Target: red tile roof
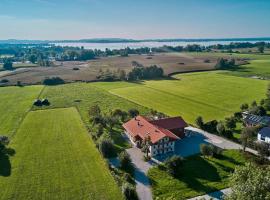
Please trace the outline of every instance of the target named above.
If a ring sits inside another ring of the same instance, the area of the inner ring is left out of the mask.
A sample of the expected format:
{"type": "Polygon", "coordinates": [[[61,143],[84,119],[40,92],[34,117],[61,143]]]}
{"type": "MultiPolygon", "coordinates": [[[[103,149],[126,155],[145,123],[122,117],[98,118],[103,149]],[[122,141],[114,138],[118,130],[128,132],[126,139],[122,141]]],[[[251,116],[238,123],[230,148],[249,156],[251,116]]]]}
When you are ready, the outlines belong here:
{"type": "Polygon", "coordinates": [[[177,118],[179,119],[173,118],[169,118],[162,120],[160,120],[152,121],[142,116],[138,116],[138,117],[132,119],[124,124],[123,125],[123,126],[127,132],[133,136],[133,137],[138,136],[142,139],[146,138],[146,137],[150,136],[151,142],[154,143],[158,142],[161,138],[168,137],[172,140],[176,140],[180,138],[178,137],[169,130],[168,129],[170,128],[181,128],[186,126],[186,123],[182,120],[178,120],[183,118],[179,117],[177,118]],[[167,124],[167,126],[165,122],[169,123],[167,124]],[[170,123],[170,119],[172,120],[170,123]],[[178,125],[176,124],[178,121],[178,125]],[[161,125],[163,126],[159,126],[159,124],[161,125]],[[170,127],[167,129],[168,128],[165,127],[170,127]]]}
{"type": "Polygon", "coordinates": [[[174,117],[161,119],[157,120],[150,121],[150,123],[151,123],[160,127],[161,127],[165,129],[174,130],[172,129],[184,128],[188,126],[186,122],[181,118],[183,117],[177,116],[179,117],[174,117]]]}

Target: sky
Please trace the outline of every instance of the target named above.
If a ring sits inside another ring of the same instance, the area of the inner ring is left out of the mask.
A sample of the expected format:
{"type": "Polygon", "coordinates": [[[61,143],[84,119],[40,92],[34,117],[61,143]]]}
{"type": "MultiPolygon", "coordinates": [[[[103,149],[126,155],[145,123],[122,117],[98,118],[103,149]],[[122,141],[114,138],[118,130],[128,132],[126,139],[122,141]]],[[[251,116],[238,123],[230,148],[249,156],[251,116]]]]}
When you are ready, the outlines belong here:
{"type": "Polygon", "coordinates": [[[270,0],[0,0],[0,39],[40,39],[44,40],[63,39],[108,38],[154,39],[161,38],[229,38],[252,37],[270,37],[270,0]]]}

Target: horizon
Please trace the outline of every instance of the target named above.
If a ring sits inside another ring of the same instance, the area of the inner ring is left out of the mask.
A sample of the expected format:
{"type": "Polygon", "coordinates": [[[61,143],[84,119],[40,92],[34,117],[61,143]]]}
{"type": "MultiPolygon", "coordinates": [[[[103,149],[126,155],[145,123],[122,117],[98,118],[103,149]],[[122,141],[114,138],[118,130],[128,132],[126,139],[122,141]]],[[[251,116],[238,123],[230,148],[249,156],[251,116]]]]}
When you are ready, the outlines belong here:
{"type": "Polygon", "coordinates": [[[95,39],[110,38],[131,38],[135,40],[164,39],[197,39],[240,38],[260,38],[270,36],[269,18],[270,2],[266,0],[259,1],[251,0],[240,0],[236,1],[230,0],[222,0],[218,1],[210,0],[201,1],[195,0],[188,1],[182,0],[169,0],[165,2],[161,0],[151,0],[147,1],[139,0],[135,2],[130,0],[117,0],[113,1],[103,0],[60,0],[56,1],[50,0],[31,0],[27,1],[11,0],[4,0],[0,2],[1,13],[0,16],[0,26],[5,27],[0,33],[0,40],[14,39],[21,40],[77,40],[87,38],[95,39]]]}
{"type": "Polygon", "coordinates": [[[258,40],[256,39],[261,40],[265,39],[270,40],[270,36],[264,36],[260,37],[221,37],[197,38],[144,38],[140,39],[128,38],[107,37],[99,38],[87,38],[69,39],[40,39],[22,38],[15,38],[1,39],[0,37],[0,41],[43,41],[72,41],[91,40],[122,40],[139,41],[149,41],[168,40],[184,40],[182,41],[189,40],[194,40],[192,41],[201,40],[213,40],[211,41],[219,40],[223,40],[228,41],[233,40],[237,41],[238,40],[245,40],[245,39],[253,41],[258,40]]]}

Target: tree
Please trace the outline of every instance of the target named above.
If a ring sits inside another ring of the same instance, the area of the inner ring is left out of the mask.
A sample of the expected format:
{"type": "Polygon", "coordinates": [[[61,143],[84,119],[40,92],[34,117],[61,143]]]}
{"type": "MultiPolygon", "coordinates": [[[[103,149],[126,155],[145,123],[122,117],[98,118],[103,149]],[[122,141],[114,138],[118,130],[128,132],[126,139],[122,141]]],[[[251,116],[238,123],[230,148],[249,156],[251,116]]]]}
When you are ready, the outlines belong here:
{"type": "Polygon", "coordinates": [[[118,75],[119,75],[119,79],[123,81],[127,79],[126,78],[127,75],[125,70],[119,70],[118,75]]]}
{"type": "Polygon", "coordinates": [[[254,132],[255,132],[253,127],[245,127],[242,131],[240,139],[243,147],[243,150],[244,152],[247,146],[252,140],[252,139],[254,132]]]}
{"type": "Polygon", "coordinates": [[[247,103],[245,103],[241,105],[240,108],[242,111],[248,110],[249,107],[247,103]]]}
{"type": "Polygon", "coordinates": [[[127,113],[126,112],[121,110],[122,109],[116,109],[112,112],[112,116],[115,117],[122,119],[120,120],[123,121],[124,121],[127,116],[127,113]]]}
{"type": "Polygon", "coordinates": [[[115,150],[114,145],[112,141],[113,140],[108,139],[104,138],[106,139],[102,139],[99,144],[99,149],[102,154],[105,158],[109,158],[115,156],[115,150]]]}
{"type": "Polygon", "coordinates": [[[255,100],[251,103],[251,107],[256,107],[257,106],[257,102],[255,100]]]}
{"type": "Polygon", "coordinates": [[[12,70],[13,68],[13,64],[11,60],[12,59],[4,59],[3,69],[4,68],[6,70],[12,70]]]}
{"type": "Polygon", "coordinates": [[[129,116],[133,118],[139,115],[139,111],[138,110],[133,108],[133,109],[128,110],[128,114],[131,115],[129,116]]]}
{"type": "Polygon", "coordinates": [[[269,83],[267,88],[267,92],[266,93],[267,99],[270,99],[270,83],[269,83]]]}
{"type": "Polygon", "coordinates": [[[231,194],[225,197],[225,200],[265,200],[270,199],[270,168],[269,166],[265,169],[259,167],[250,163],[246,164],[248,165],[242,166],[237,166],[234,173],[232,175],[230,179],[230,183],[232,191],[231,194]]]}
{"type": "Polygon", "coordinates": [[[149,135],[148,137],[145,138],[142,144],[142,152],[146,153],[146,157],[149,158],[149,155],[148,155],[150,152],[151,139],[149,135]]]}
{"type": "Polygon", "coordinates": [[[110,131],[112,131],[113,127],[118,123],[118,119],[117,118],[110,115],[106,116],[105,117],[105,122],[107,126],[108,126],[110,131]]]}
{"type": "Polygon", "coordinates": [[[90,117],[97,116],[101,114],[101,110],[99,106],[98,105],[95,105],[91,106],[88,112],[88,113],[90,117]]]}
{"type": "Polygon", "coordinates": [[[216,130],[217,128],[217,132],[221,135],[224,135],[225,131],[225,127],[223,123],[223,122],[220,121],[217,125],[216,130]]]}
{"type": "Polygon", "coordinates": [[[37,56],[33,54],[31,55],[30,55],[28,59],[29,59],[30,62],[34,64],[34,62],[35,64],[37,60],[37,56]]]}
{"type": "Polygon", "coordinates": [[[198,116],[195,120],[196,125],[200,128],[203,129],[204,124],[203,119],[201,116],[198,116]]]}
{"type": "Polygon", "coordinates": [[[229,117],[231,118],[226,118],[225,120],[225,124],[228,129],[232,130],[236,128],[236,119],[235,121],[234,117],[229,117]]]}
{"type": "Polygon", "coordinates": [[[171,157],[166,160],[164,164],[168,173],[175,177],[178,176],[179,176],[180,172],[181,172],[181,168],[183,164],[183,158],[179,156],[178,156],[175,155],[171,157]]]}
{"type": "Polygon", "coordinates": [[[256,144],[256,148],[258,152],[258,153],[260,156],[262,161],[264,161],[269,155],[269,144],[262,142],[256,144]]]}
{"type": "Polygon", "coordinates": [[[203,144],[201,144],[200,147],[200,151],[203,156],[213,156],[213,149],[211,145],[203,144]]]}
{"type": "Polygon", "coordinates": [[[249,109],[249,113],[256,115],[262,116],[266,115],[266,111],[264,107],[262,106],[254,106],[249,109]]]}
{"type": "Polygon", "coordinates": [[[122,192],[124,195],[126,200],[138,200],[138,197],[135,189],[134,186],[133,187],[130,183],[127,183],[123,184],[122,188],[122,192]]]}
{"type": "Polygon", "coordinates": [[[264,46],[262,45],[258,47],[258,51],[261,53],[264,53],[264,46]]]}
{"type": "Polygon", "coordinates": [[[126,151],[123,151],[119,154],[120,168],[123,170],[131,174],[133,174],[134,170],[134,168],[133,164],[129,155],[126,151]]]}
{"type": "Polygon", "coordinates": [[[10,141],[8,137],[6,136],[0,136],[0,156],[1,158],[1,154],[5,154],[8,153],[4,151],[6,151],[6,147],[9,143],[10,141]]]}

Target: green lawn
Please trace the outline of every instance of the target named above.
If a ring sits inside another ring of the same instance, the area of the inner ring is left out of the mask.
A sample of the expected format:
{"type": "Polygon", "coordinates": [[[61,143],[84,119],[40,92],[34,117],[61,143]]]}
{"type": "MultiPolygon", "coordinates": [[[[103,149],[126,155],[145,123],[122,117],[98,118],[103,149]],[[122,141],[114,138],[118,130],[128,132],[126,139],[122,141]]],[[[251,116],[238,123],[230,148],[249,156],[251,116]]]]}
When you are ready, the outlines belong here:
{"type": "Polygon", "coordinates": [[[174,178],[165,171],[161,170],[156,167],[149,170],[148,175],[150,177],[152,184],[152,189],[154,197],[161,200],[170,199],[184,199],[193,197],[197,196],[214,191],[229,187],[228,180],[229,175],[233,172],[236,165],[240,165],[245,163],[245,160],[242,154],[236,150],[227,150],[222,153],[222,157],[218,159],[214,158],[204,158],[201,156],[197,155],[189,157],[184,161],[183,168],[181,172],[180,178],[174,178]]]}
{"type": "Polygon", "coordinates": [[[81,120],[80,116],[75,108],[58,109],[35,111],[29,112],[9,146],[15,150],[16,154],[9,159],[2,156],[0,160],[0,183],[1,193],[0,200],[15,199],[21,199],[25,200],[40,199],[60,200],[63,199],[67,200],[82,199],[100,200],[123,199],[120,190],[116,184],[99,152],[90,138],[84,125],[81,120]]]}
{"type": "MultiPolygon", "coordinates": [[[[68,84],[56,86],[46,86],[42,93],[41,98],[48,98],[51,104],[50,106],[46,107],[42,107],[43,109],[54,108],[69,107],[73,106],[77,107],[85,123],[89,126],[89,120],[88,111],[91,106],[98,104],[101,108],[103,112],[108,112],[117,108],[127,111],[132,108],[137,108],[143,115],[149,110],[144,107],[122,98],[116,96],[111,94],[107,91],[96,87],[91,83],[74,83],[72,84],[68,84]]],[[[121,135],[122,129],[116,128],[112,133],[112,138],[118,151],[120,151],[131,146],[129,144],[121,135]]],[[[39,109],[41,108],[34,107],[34,109],[39,109]]]]}
{"type": "Polygon", "coordinates": [[[250,59],[249,64],[240,66],[238,69],[229,72],[229,74],[239,76],[249,77],[254,76],[264,77],[265,78],[270,79],[270,54],[243,54],[231,53],[233,54],[225,53],[215,53],[211,52],[209,53],[203,52],[201,53],[189,53],[190,55],[195,56],[212,56],[220,58],[222,57],[229,58],[227,57],[239,58],[243,58],[250,59]]]}
{"type": "Polygon", "coordinates": [[[136,83],[126,83],[122,82],[108,83],[94,83],[94,85],[103,89],[107,90],[113,94],[127,99],[136,103],[165,113],[171,116],[180,115],[190,123],[194,123],[195,118],[200,115],[206,120],[219,119],[224,119],[224,117],[232,115],[236,111],[238,111],[241,104],[244,103],[250,103],[254,100],[260,100],[264,98],[268,82],[266,81],[248,78],[244,78],[235,76],[227,75],[219,71],[214,72],[206,72],[185,74],[181,74],[174,76],[179,80],[169,80],[147,81],[136,83]]]}
{"type": "Polygon", "coordinates": [[[0,130],[0,135],[4,135],[11,136],[19,125],[21,121],[27,112],[28,112],[32,105],[34,100],[37,98],[41,91],[43,87],[44,86],[28,86],[24,87],[0,87],[0,123],[1,121],[0,130]]]}

